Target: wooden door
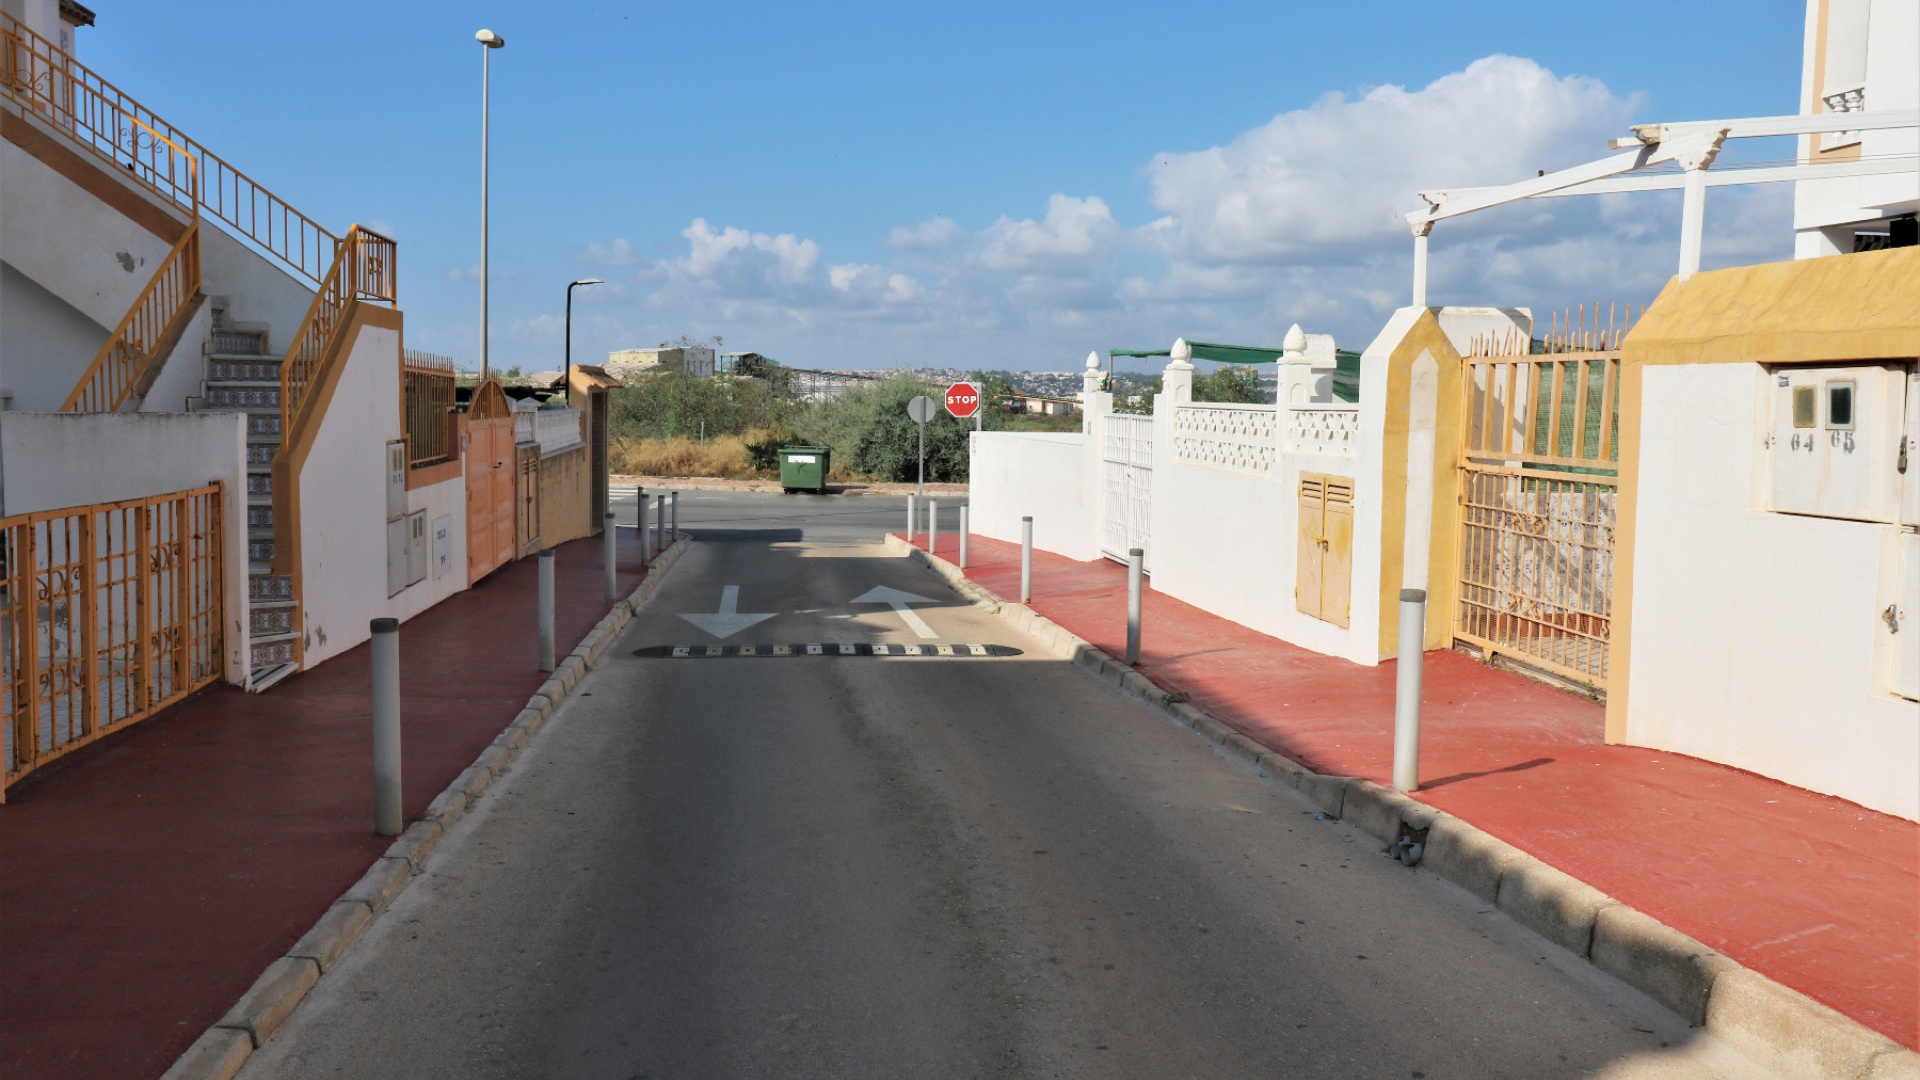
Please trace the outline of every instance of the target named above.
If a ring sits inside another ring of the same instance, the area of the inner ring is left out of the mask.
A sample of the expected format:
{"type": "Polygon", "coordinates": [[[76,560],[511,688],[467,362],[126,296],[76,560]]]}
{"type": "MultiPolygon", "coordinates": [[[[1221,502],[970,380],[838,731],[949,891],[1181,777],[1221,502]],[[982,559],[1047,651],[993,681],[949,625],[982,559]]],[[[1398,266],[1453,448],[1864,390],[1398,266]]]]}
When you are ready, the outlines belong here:
{"type": "Polygon", "coordinates": [[[1349,625],[1350,610],[1353,516],[1353,481],[1349,478],[1318,474],[1303,474],[1300,481],[1296,584],[1296,606],[1299,611],[1344,628],[1349,625]]]}
{"type": "Polygon", "coordinates": [[[508,417],[493,419],[468,419],[465,445],[469,583],[475,582],[514,557],[514,518],[515,514],[512,419],[508,417]]]}
{"type": "Polygon", "coordinates": [[[1299,483],[1299,514],[1297,540],[1296,609],[1318,619],[1321,615],[1320,600],[1322,589],[1324,557],[1321,545],[1324,525],[1325,485],[1322,478],[1315,474],[1303,474],[1299,483]]]}

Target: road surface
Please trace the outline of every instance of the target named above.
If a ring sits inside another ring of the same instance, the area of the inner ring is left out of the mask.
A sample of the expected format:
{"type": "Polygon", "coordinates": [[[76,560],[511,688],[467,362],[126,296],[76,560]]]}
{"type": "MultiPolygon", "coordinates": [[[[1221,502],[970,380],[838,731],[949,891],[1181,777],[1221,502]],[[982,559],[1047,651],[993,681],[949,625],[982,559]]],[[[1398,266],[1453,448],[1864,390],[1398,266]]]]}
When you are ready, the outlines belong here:
{"type": "Polygon", "coordinates": [[[1382,857],[1379,846],[1068,664],[872,542],[905,519],[900,499],[684,493],[680,526],[701,537],[618,646],[443,843],[423,873],[246,1067],[243,1077],[748,1077],[1429,1078],[1758,1077],[1746,1060],[1451,885],[1382,857]],[[1010,657],[839,656],[836,644],[999,644],[1023,651],[1010,657]],[[708,646],[812,644],[823,654],[704,657],[708,646]],[[879,587],[927,599],[901,602],[936,635],[928,640],[889,602],[853,603],[879,587]],[[691,649],[687,658],[632,655],[672,645],[691,649]]]}

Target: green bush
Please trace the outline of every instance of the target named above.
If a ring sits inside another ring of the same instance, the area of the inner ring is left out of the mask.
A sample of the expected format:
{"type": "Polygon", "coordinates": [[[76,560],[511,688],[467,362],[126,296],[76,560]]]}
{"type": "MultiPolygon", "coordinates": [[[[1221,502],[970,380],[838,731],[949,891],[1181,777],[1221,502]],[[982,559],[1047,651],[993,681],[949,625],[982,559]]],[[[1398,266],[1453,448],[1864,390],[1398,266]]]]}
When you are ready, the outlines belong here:
{"type": "Polygon", "coordinates": [[[610,433],[617,438],[710,438],[786,428],[802,406],[789,395],[761,380],[722,376],[692,377],[680,372],[667,371],[643,376],[631,385],[612,391],[610,433]]]}
{"type": "MultiPolygon", "coordinates": [[[[900,372],[845,391],[831,400],[815,403],[802,414],[797,426],[800,436],[810,442],[832,447],[836,462],[844,462],[855,471],[885,481],[910,482],[916,480],[919,428],[907,415],[907,403],[921,393],[938,401],[944,389],[915,372],[900,372]]],[[[967,480],[969,421],[956,420],[941,408],[926,426],[926,480],[955,483],[967,480]]]]}

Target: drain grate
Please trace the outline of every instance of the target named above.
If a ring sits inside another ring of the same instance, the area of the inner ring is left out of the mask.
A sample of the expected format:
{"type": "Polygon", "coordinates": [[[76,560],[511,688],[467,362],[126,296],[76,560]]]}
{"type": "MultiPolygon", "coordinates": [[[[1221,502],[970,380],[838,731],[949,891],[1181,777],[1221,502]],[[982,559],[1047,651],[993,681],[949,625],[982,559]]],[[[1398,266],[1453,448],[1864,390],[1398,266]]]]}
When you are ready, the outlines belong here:
{"type": "Polygon", "coordinates": [[[839,656],[935,657],[942,658],[1007,657],[1022,655],[1022,649],[1002,645],[952,644],[803,643],[710,646],[706,645],[659,645],[634,650],[633,656],[645,658],[684,658],[695,659],[736,657],[839,656]]]}

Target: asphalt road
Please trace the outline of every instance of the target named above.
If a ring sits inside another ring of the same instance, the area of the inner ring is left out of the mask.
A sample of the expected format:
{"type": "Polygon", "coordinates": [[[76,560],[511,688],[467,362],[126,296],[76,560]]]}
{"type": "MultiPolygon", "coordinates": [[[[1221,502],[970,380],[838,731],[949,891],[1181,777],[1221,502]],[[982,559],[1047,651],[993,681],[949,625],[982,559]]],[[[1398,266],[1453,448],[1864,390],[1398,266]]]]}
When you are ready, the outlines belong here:
{"type": "Polygon", "coordinates": [[[1379,1078],[1754,1077],[1751,1065],[1631,990],[1563,953],[1441,879],[1383,858],[1379,846],[1066,664],[1000,620],[962,603],[933,575],[868,543],[901,512],[897,500],[683,494],[682,529],[735,539],[697,543],[623,640],[445,841],[424,872],[245,1068],[243,1077],[904,1077],[1379,1078]],[[768,614],[726,644],[925,641],[890,605],[852,603],[878,585],[929,598],[910,605],[940,643],[1012,645],[1025,653],[1005,659],[804,655],[676,659],[633,656],[645,647],[719,643],[682,614],[716,614],[730,585],[740,614],[768,614]]]}

